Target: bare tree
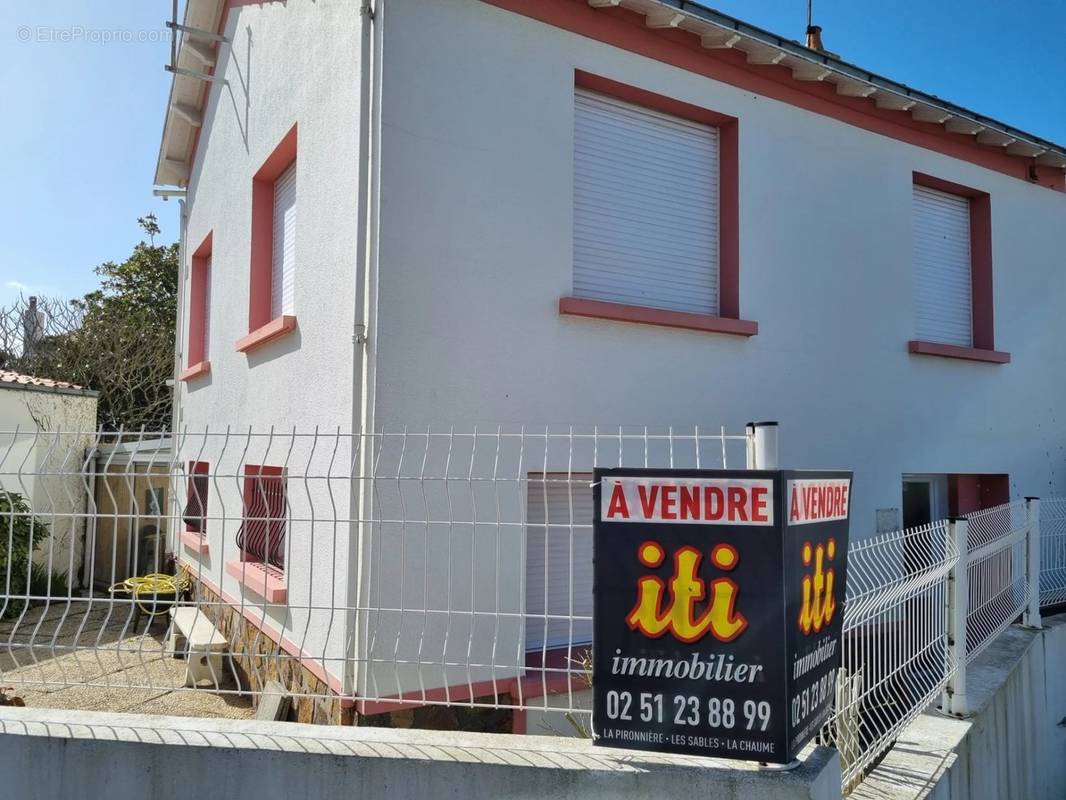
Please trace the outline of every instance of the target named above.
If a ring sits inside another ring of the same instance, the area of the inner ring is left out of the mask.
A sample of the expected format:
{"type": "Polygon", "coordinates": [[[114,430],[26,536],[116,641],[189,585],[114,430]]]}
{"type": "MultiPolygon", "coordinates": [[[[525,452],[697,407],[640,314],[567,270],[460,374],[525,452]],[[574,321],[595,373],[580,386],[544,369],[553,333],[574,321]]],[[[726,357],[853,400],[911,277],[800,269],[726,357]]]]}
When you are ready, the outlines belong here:
{"type": "Polygon", "coordinates": [[[100,392],[99,423],[110,430],[164,429],[169,428],[172,398],[168,380],[172,377],[178,270],[177,245],[154,245],[154,237],[160,232],[153,215],[138,220],[151,241],[139,243],[126,261],[119,263],[108,262],[95,269],[103,277],[100,288],[75,301],[39,297],[21,298],[0,311],[0,368],[79,384],[100,392]]]}

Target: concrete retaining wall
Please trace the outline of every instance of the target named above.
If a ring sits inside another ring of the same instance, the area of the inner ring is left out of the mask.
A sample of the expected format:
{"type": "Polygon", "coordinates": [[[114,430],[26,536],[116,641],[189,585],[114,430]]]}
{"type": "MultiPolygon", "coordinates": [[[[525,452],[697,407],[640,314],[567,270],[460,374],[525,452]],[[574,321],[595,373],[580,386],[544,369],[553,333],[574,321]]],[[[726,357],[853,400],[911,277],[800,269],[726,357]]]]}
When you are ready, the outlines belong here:
{"type": "Polygon", "coordinates": [[[1037,632],[1015,627],[1003,633],[968,669],[968,691],[974,714],[965,721],[926,714],[909,727],[888,756],[850,797],[861,800],[929,799],[934,800],[1060,800],[1066,796],[1066,615],[1044,620],[1045,630],[1037,632]]]}
{"type": "MultiPolygon", "coordinates": [[[[835,750],[809,747],[799,768],[789,772],[761,770],[757,765],[594,748],[588,741],[546,736],[522,736],[373,728],[346,728],[252,721],[214,720],[0,707],[0,797],[12,800],[62,800],[66,798],[107,797],[111,800],[184,800],[189,797],[224,797],[230,800],[306,797],[471,799],[510,798],[596,800],[603,798],[685,797],[839,799],[840,765],[835,750]]],[[[1000,636],[969,668],[969,690],[976,714],[965,721],[926,714],[908,728],[892,751],[851,795],[852,800],[1058,800],[1066,791],[1066,616],[1047,620],[1043,632],[1012,628],[1000,636]]]]}
{"type": "Polygon", "coordinates": [[[57,710],[0,708],[0,795],[7,800],[55,800],[106,797],[110,800],[184,800],[194,797],[258,800],[302,798],[388,798],[392,800],[507,798],[597,800],[611,798],[679,797],[752,798],[763,800],[822,800],[839,796],[840,768],[835,751],[812,747],[801,766],[790,772],[764,771],[753,765],[591,748],[587,741],[558,738],[363,728],[328,728],[297,724],[68,712],[57,710]]]}

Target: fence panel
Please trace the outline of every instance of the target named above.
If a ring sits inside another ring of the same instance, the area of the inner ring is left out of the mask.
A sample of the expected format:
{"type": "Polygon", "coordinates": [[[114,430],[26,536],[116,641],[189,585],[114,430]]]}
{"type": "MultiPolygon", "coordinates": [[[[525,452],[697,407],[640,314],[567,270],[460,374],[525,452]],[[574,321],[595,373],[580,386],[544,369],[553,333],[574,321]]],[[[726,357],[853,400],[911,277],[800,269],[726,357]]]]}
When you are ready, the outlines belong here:
{"type": "Polygon", "coordinates": [[[1041,564],[1041,606],[1057,605],[1066,603],[1066,496],[1040,500],[1041,564]]]}
{"type": "Polygon", "coordinates": [[[826,732],[840,750],[845,788],[849,790],[892,744],[902,730],[940,696],[951,668],[948,657],[945,613],[949,574],[959,557],[944,520],[926,526],[855,540],[849,549],[847,599],[845,609],[841,677],[838,683],[835,715],[826,732]]]}
{"type": "Polygon", "coordinates": [[[260,693],[276,679],[295,697],[324,702],[332,719],[344,708],[370,716],[430,705],[587,714],[588,654],[591,644],[591,470],[597,466],[740,467],[745,463],[746,436],[699,429],[599,428],[492,428],[397,430],[355,435],[314,431],[183,431],[179,435],[15,432],[0,435],[0,683],[34,687],[42,694],[75,687],[82,693],[127,691],[129,699],[185,689],[187,679],[229,697],[260,693]],[[164,611],[183,608],[223,634],[218,643],[191,641],[164,611]],[[138,576],[178,572],[146,581],[138,576]]]}
{"type": "Polygon", "coordinates": [[[967,557],[966,562],[968,591],[965,641],[967,662],[971,661],[1001,632],[1018,619],[1026,608],[1029,597],[1027,570],[1026,536],[1028,529],[1025,501],[1017,501],[967,515],[967,557]]]}
{"type": "MultiPolygon", "coordinates": [[[[124,436],[94,432],[0,432],[0,684],[26,688],[36,704],[169,711],[169,693],[205,687],[221,715],[279,680],[307,720],[339,722],[358,712],[368,724],[395,724],[394,714],[461,713],[499,727],[500,714],[526,718],[529,732],[550,732],[553,725],[588,732],[592,606],[592,470],[596,467],[720,468],[744,466],[748,439],[719,429],[492,428],[402,429],[363,434],[314,431],[204,431],[124,436]],[[175,626],[171,608],[187,614],[186,626],[175,626]],[[218,642],[203,633],[218,628],[218,642]]],[[[852,541],[836,712],[824,734],[840,748],[846,789],[855,786],[910,722],[934,703],[954,676],[1027,607],[1026,504],[1015,502],[969,515],[962,554],[947,521],[852,541]],[[956,662],[948,645],[949,575],[965,568],[965,657],[956,662]]],[[[1066,603],[1066,498],[1050,498],[1040,504],[1041,603],[1066,603]]]]}

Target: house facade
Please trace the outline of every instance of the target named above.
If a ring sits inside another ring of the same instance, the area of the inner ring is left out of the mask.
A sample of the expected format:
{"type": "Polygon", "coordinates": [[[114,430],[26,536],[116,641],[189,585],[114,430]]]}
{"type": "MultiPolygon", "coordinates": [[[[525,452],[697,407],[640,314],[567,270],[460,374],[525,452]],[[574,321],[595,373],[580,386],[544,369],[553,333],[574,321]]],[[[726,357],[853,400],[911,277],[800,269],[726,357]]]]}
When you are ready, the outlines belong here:
{"type": "MultiPolygon", "coordinates": [[[[1063,493],[1066,421],[1057,409],[1066,339],[1057,333],[1066,290],[1066,152],[1059,146],[735,20],[679,0],[295,0],[257,3],[190,0],[184,24],[217,37],[183,37],[155,182],[187,188],[176,429],[463,430],[484,424],[738,428],[753,418],[780,422],[782,466],[854,469],[853,536],[917,524],[1027,495],[1063,493]]],[[[435,638],[427,609],[453,608],[450,560],[429,558],[441,499],[405,503],[403,487],[372,502],[363,482],[322,466],[321,498],[286,487],[287,465],[325,457],[310,443],[281,455],[265,439],[259,454],[198,447],[179,459],[207,475],[229,458],[231,479],[209,483],[208,501],[267,522],[224,519],[181,546],[183,558],[217,597],[261,608],[249,619],[298,652],[323,654],[312,671],[343,698],[388,697],[490,681],[527,674],[521,654],[588,640],[548,621],[591,607],[584,569],[591,509],[583,465],[553,454],[518,477],[566,474],[568,484],[494,498],[522,524],[493,540],[491,564],[479,569],[476,512],[460,546],[473,586],[465,628],[435,638]],[[527,531],[568,527],[567,580],[552,589],[553,551],[527,531]],[[322,531],[309,510],[326,501],[347,527],[322,531]],[[323,621],[312,609],[342,602],[352,619],[323,621]],[[401,546],[388,537],[389,508],[403,508],[401,546]],[[422,626],[406,633],[405,610],[422,608],[422,626]],[[497,614],[488,631],[477,628],[477,610],[497,614]],[[502,671],[494,654],[500,649],[519,654],[502,671]],[[441,662],[431,679],[419,665],[441,662]],[[412,600],[405,582],[424,587],[412,600]],[[270,539],[285,552],[271,560],[270,539]]],[[[361,477],[389,463],[356,436],[344,456],[361,477]]]]}

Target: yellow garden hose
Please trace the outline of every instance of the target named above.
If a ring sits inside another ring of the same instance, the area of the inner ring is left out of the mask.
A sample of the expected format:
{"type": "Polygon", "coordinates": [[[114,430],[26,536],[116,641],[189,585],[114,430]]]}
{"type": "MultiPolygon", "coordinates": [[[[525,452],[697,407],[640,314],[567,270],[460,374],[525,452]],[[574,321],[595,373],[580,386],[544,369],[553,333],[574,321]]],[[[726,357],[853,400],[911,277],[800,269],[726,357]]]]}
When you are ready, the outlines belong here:
{"type": "Polygon", "coordinates": [[[154,600],[160,595],[173,595],[176,601],[179,594],[187,588],[189,584],[188,578],[184,573],[177,575],[172,575],[160,573],[153,573],[143,576],[132,577],[111,586],[109,590],[112,594],[117,593],[126,593],[131,594],[141,611],[147,614],[152,615],[159,613],[154,607],[154,602],[152,608],[146,607],[139,598],[140,595],[152,595],[154,600]]]}

